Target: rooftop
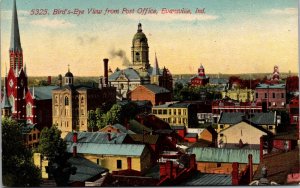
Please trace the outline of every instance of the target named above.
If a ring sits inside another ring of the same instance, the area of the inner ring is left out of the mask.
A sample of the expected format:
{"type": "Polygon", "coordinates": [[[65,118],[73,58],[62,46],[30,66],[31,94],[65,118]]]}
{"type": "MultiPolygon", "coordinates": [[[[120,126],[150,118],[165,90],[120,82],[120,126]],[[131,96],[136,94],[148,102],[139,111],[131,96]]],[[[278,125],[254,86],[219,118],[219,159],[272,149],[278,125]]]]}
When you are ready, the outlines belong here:
{"type": "Polygon", "coordinates": [[[52,90],[55,89],[60,88],[57,86],[43,86],[41,87],[36,87],[32,88],[34,87],[29,88],[30,93],[33,94],[33,89],[34,91],[34,96],[36,99],[37,100],[49,100],[51,99],[52,101],[52,90]]]}
{"type": "Polygon", "coordinates": [[[139,87],[144,87],[146,88],[155,94],[166,93],[170,93],[170,91],[164,88],[154,84],[148,84],[146,85],[142,85],[139,87]]]}
{"type": "Polygon", "coordinates": [[[84,158],[80,157],[72,157],[67,161],[73,166],[77,168],[76,173],[76,174],[70,176],[70,177],[69,181],[70,183],[78,181],[80,182],[84,182],[88,180],[97,176],[98,175],[108,171],[108,169],[102,167],[84,158]]]}
{"type": "Polygon", "coordinates": [[[73,151],[73,146],[77,145],[77,153],[82,154],[87,154],[104,155],[108,155],[127,156],[141,156],[145,148],[145,145],[141,144],[108,144],[88,143],[78,143],[76,144],[72,143],[68,143],[67,146],[67,152],[72,153],[73,151]]]}
{"type": "Polygon", "coordinates": [[[264,84],[261,84],[257,85],[256,89],[285,89],[286,87],[286,85],[284,84],[270,84],[272,85],[264,84]]]}
{"type": "Polygon", "coordinates": [[[232,162],[244,163],[244,164],[248,163],[248,154],[252,154],[253,158],[253,163],[255,164],[259,164],[259,162],[260,150],[248,149],[241,149],[221,148],[216,148],[204,147],[206,148],[198,147],[193,147],[188,149],[189,152],[195,154],[196,156],[196,161],[207,162],[234,163],[232,162]]]}
{"type": "MultiPolygon", "coordinates": [[[[78,134],[77,138],[79,143],[90,143],[107,144],[122,144],[124,141],[127,135],[126,133],[113,133],[95,132],[80,132],[76,133],[78,134]],[[109,133],[111,136],[111,140],[109,140],[108,135],[109,133]]],[[[67,142],[73,142],[73,134],[74,133],[70,132],[66,135],[65,140],[67,142]]]]}
{"type": "Polygon", "coordinates": [[[232,185],[232,176],[227,174],[208,174],[198,172],[184,180],[181,185],[184,186],[228,186],[232,185]]]}

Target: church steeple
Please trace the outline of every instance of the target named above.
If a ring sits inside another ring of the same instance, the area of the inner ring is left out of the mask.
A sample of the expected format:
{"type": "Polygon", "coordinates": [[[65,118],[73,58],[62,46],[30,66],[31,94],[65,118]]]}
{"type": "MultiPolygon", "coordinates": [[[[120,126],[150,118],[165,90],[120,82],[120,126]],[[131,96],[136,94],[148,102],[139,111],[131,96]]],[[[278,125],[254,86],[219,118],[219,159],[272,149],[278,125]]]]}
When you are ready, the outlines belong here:
{"type": "Polygon", "coordinates": [[[152,75],[160,75],[159,67],[157,58],[156,53],[155,51],[155,61],[152,73],[152,75]]]}
{"type": "Polygon", "coordinates": [[[11,32],[11,38],[9,51],[10,55],[10,67],[14,69],[15,70],[17,66],[20,71],[23,66],[23,58],[22,49],[21,45],[19,28],[17,11],[16,2],[16,0],[14,0],[13,3],[12,19],[11,32]]]}

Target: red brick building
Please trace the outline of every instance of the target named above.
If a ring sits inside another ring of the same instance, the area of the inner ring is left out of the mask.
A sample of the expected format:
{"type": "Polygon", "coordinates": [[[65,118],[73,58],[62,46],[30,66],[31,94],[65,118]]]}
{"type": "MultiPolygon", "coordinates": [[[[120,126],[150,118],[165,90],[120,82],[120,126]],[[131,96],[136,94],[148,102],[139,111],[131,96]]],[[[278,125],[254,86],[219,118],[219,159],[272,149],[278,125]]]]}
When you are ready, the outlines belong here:
{"type": "Polygon", "coordinates": [[[151,102],[153,106],[163,104],[166,102],[172,101],[171,100],[171,92],[168,90],[162,87],[153,84],[150,84],[146,85],[141,85],[139,86],[129,93],[131,100],[134,101],[147,100],[151,101],[151,102]]]}
{"type": "Polygon", "coordinates": [[[191,86],[205,86],[208,82],[209,84],[209,77],[205,75],[205,70],[202,64],[198,69],[198,75],[192,78],[191,81],[191,86]]]}
{"type": "Polygon", "coordinates": [[[298,124],[299,122],[299,96],[297,96],[292,99],[291,100],[289,104],[289,111],[290,123],[293,124],[298,124]]]}
{"type": "Polygon", "coordinates": [[[269,85],[265,84],[260,84],[256,87],[255,92],[255,99],[256,103],[261,103],[263,106],[266,105],[267,109],[284,109],[286,106],[286,88],[285,84],[274,84],[269,85]]]}

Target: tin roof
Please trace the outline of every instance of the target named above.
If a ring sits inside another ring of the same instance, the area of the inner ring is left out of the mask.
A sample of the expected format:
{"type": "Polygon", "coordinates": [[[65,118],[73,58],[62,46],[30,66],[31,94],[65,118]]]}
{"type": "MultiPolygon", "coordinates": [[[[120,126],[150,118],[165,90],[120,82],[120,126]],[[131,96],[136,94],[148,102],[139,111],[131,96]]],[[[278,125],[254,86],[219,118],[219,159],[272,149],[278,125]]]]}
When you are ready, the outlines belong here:
{"type": "Polygon", "coordinates": [[[201,173],[197,171],[195,174],[182,181],[181,185],[186,186],[228,186],[232,185],[232,176],[227,174],[211,174],[201,173]]]}
{"type": "MultiPolygon", "coordinates": [[[[124,141],[127,135],[126,133],[113,133],[95,132],[77,132],[78,136],[77,138],[79,143],[89,143],[108,144],[122,144],[124,141]],[[111,136],[111,140],[108,139],[108,134],[112,135],[111,136]]],[[[73,134],[74,133],[70,132],[66,135],[65,140],[67,142],[73,142],[73,134]]]]}
{"type": "Polygon", "coordinates": [[[207,162],[214,162],[231,163],[235,162],[242,163],[248,163],[248,154],[252,154],[254,164],[259,164],[260,160],[259,159],[260,154],[260,150],[248,149],[242,149],[222,148],[211,148],[207,147],[203,148],[199,147],[195,147],[188,149],[188,151],[196,155],[196,161],[207,162]]]}
{"type": "Polygon", "coordinates": [[[148,84],[146,85],[142,85],[139,87],[144,87],[152,92],[156,94],[165,93],[169,93],[170,91],[164,88],[154,84],[148,84]]]}
{"type": "Polygon", "coordinates": [[[52,99],[52,90],[55,89],[60,88],[57,86],[44,86],[40,87],[29,88],[29,90],[32,96],[33,92],[34,89],[34,96],[36,100],[48,100],[52,99]]]}
{"type": "Polygon", "coordinates": [[[104,172],[108,172],[108,169],[102,167],[84,158],[77,156],[79,157],[72,157],[67,161],[73,166],[77,168],[76,173],[76,174],[70,176],[69,182],[71,182],[69,183],[80,181],[78,182],[83,182],[87,181],[92,178],[100,174],[103,174],[104,172]]]}
{"type": "Polygon", "coordinates": [[[141,156],[145,148],[145,145],[139,144],[109,144],[89,143],[77,143],[77,144],[68,142],[67,147],[67,152],[72,153],[73,151],[73,146],[77,145],[77,153],[87,154],[104,155],[112,155],[131,156],[141,156]]]}
{"type": "Polygon", "coordinates": [[[284,84],[271,84],[273,85],[265,84],[260,84],[258,85],[257,85],[256,89],[285,89],[286,85],[284,84]]]}
{"type": "Polygon", "coordinates": [[[141,79],[141,78],[138,72],[132,68],[128,68],[121,70],[117,70],[107,78],[109,79],[107,80],[112,81],[116,81],[122,73],[123,74],[124,74],[129,81],[140,81],[141,79]]]}
{"type": "Polygon", "coordinates": [[[236,124],[244,120],[242,119],[244,118],[253,123],[257,125],[272,125],[276,124],[276,113],[272,112],[268,112],[266,113],[262,112],[258,113],[254,113],[250,114],[250,116],[246,118],[244,113],[238,112],[223,112],[221,115],[219,122],[219,124],[236,124]]]}

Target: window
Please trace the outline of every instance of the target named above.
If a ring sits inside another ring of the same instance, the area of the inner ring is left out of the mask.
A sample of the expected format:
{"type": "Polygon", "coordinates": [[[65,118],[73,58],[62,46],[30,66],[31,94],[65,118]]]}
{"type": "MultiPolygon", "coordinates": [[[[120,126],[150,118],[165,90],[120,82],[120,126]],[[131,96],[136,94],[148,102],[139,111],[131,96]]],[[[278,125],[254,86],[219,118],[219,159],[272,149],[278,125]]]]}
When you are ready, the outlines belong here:
{"type": "Polygon", "coordinates": [[[267,98],[267,93],[265,93],[265,98],[267,98]]]}
{"type": "Polygon", "coordinates": [[[176,115],[176,109],[173,110],[174,115],[176,115]]]}
{"type": "Polygon", "coordinates": [[[121,160],[117,160],[117,169],[122,169],[122,161],[121,160]]]}
{"type": "Polygon", "coordinates": [[[81,100],[82,105],[84,102],[84,97],[82,95],[81,100]]]}
{"type": "Polygon", "coordinates": [[[136,54],[136,61],[140,61],[140,55],[137,51],[136,54]]]}
{"type": "Polygon", "coordinates": [[[68,106],[69,104],[69,99],[66,95],[65,100],[65,106],[68,106]]]}
{"type": "Polygon", "coordinates": [[[178,109],[178,115],[181,115],[181,109],[178,109]]]}
{"type": "Polygon", "coordinates": [[[29,137],[29,141],[32,141],[32,135],[30,133],[29,137]]]}
{"type": "Polygon", "coordinates": [[[273,129],[273,126],[268,126],[268,129],[271,130],[273,129]]]}
{"type": "Polygon", "coordinates": [[[33,140],[36,140],[36,134],[33,134],[33,140]]]}
{"type": "Polygon", "coordinates": [[[221,163],[217,163],[217,167],[221,167],[221,163]]]}
{"type": "Polygon", "coordinates": [[[157,114],[157,110],[153,110],[153,114],[157,114]]]}
{"type": "Polygon", "coordinates": [[[221,124],[220,127],[222,130],[224,127],[224,125],[221,124]]]}
{"type": "Polygon", "coordinates": [[[160,108],[158,111],[158,114],[162,114],[162,110],[160,108]]]}
{"type": "Polygon", "coordinates": [[[58,101],[58,96],[55,96],[55,102],[57,105],[58,101]]]}
{"type": "Polygon", "coordinates": [[[99,166],[100,161],[101,160],[97,159],[97,163],[99,166]]]}
{"type": "Polygon", "coordinates": [[[26,113],[27,117],[33,116],[32,115],[32,107],[31,103],[28,103],[26,106],[26,113]]]}
{"type": "Polygon", "coordinates": [[[165,108],[163,111],[163,114],[167,114],[167,110],[165,108]]]}
{"type": "Polygon", "coordinates": [[[274,99],[275,97],[275,93],[272,93],[273,97],[274,99]]]}
{"type": "Polygon", "coordinates": [[[273,102],[273,106],[276,106],[276,104],[277,103],[273,102]]]}
{"type": "Polygon", "coordinates": [[[284,98],[284,93],[281,93],[281,98],[284,98]]]}

